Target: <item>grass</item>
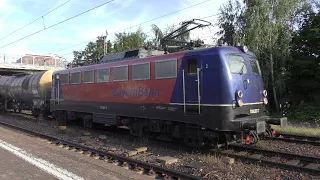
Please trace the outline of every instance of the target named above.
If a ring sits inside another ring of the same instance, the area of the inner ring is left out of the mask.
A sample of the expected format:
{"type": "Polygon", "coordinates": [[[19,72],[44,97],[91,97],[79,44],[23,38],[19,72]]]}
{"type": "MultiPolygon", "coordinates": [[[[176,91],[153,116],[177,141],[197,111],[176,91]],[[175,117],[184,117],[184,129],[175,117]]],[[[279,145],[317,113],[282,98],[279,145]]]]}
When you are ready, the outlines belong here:
{"type": "Polygon", "coordinates": [[[272,127],[276,132],[283,133],[293,134],[297,135],[312,136],[316,136],[320,137],[320,128],[312,128],[300,127],[288,126],[284,127],[276,126],[272,126],[272,127]]]}

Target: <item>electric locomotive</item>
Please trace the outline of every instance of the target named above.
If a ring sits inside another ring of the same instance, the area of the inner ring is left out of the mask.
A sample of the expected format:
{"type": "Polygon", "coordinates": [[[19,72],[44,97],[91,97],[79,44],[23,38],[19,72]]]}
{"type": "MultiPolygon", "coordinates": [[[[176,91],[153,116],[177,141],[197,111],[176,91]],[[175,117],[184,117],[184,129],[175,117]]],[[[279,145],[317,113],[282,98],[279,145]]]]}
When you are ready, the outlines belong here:
{"type": "Polygon", "coordinates": [[[244,46],[231,47],[227,46],[206,46],[201,41],[187,42],[175,39],[182,34],[194,29],[211,25],[211,23],[204,24],[198,23],[194,20],[182,22],[181,27],[161,39],[160,44],[162,48],[151,49],[145,48],[104,55],[100,63],[74,68],[55,71],[49,71],[27,76],[17,77],[0,78],[0,93],[5,99],[5,110],[8,106],[7,97],[12,101],[8,104],[14,105],[12,109],[25,109],[31,106],[35,114],[50,114],[59,120],[62,126],[71,120],[80,120],[86,128],[95,125],[107,125],[116,127],[127,126],[130,130],[130,134],[136,136],[144,136],[166,140],[178,139],[189,145],[196,146],[206,144],[217,145],[235,140],[241,141],[246,138],[246,142],[257,142],[260,136],[272,136],[271,124],[285,126],[287,122],[286,116],[279,119],[271,119],[266,115],[267,93],[263,86],[259,64],[255,55],[244,46]],[[169,46],[168,41],[184,44],[180,47],[184,50],[168,54],[168,48],[178,46],[169,46]],[[183,32],[178,31],[186,28],[190,23],[197,26],[183,32]]]}
{"type": "Polygon", "coordinates": [[[255,55],[244,46],[235,47],[223,46],[217,46],[166,54],[162,51],[140,49],[105,55],[100,64],[90,65],[53,72],[52,80],[53,84],[50,105],[50,110],[63,124],[67,121],[80,119],[85,127],[90,127],[94,124],[106,124],[112,126],[129,126],[131,135],[154,137],[167,140],[179,139],[190,145],[203,145],[204,143],[217,144],[234,140],[242,140],[246,138],[256,142],[259,135],[272,136],[271,124],[286,126],[286,118],[276,119],[271,119],[266,115],[267,93],[263,86],[259,64],[255,55]]]}

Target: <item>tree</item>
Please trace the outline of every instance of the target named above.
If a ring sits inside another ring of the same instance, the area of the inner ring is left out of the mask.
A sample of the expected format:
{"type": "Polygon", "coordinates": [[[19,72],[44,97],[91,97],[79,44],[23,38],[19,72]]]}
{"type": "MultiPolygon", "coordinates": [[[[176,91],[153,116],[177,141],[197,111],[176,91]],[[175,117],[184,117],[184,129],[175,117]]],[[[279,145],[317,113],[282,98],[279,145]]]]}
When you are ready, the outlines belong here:
{"type": "Polygon", "coordinates": [[[143,47],[145,43],[145,41],[147,37],[145,33],[139,28],[136,32],[128,33],[124,32],[115,34],[114,48],[113,46],[114,51],[112,52],[119,52],[127,50],[131,50],[143,47]]]}
{"type": "Polygon", "coordinates": [[[241,42],[243,38],[245,23],[243,15],[243,9],[241,6],[240,2],[237,0],[229,0],[227,4],[223,4],[219,9],[220,13],[217,24],[220,29],[221,30],[216,33],[221,37],[217,40],[229,45],[234,46],[241,42]]]}
{"type": "MultiPolygon", "coordinates": [[[[160,29],[157,25],[153,24],[152,25],[152,30],[154,37],[152,40],[151,44],[152,44],[154,48],[162,48],[159,46],[161,46],[160,42],[162,38],[163,38],[176,30],[176,25],[173,25],[169,26],[163,30],[160,29]]],[[[190,40],[190,31],[187,32],[175,38],[177,40],[183,41],[187,41],[190,40]]],[[[186,31],[187,29],[187,27],[183,27],[173,34],[176,35],[186,31]]],[[[177,45],[181,45],[180,43],[174,42],[167,42],[166,45],[173,46],[177,45]]],[[[172,49],[168,52],[174,52],[177,50],[172,49]]]]}
{"type": "Polygon", "coordinates": [[[269,92],[270,98],[272,98],[270,102],[278,109],[278,97],[281,97],[287,90],[288,74],[288,64],[291,58],[291,54],[290,50],[292,38],[292,34],[297,28],[299,29],[303,20],[303,15],[308,14],[310,11],[312,6],[310,0],[289,0],[285,1],[281,0],[243,0],[243,7],[238,0],[230,0],[220,8],[220,15],[218,19],[218,26],[221,28],[217,35],[221,35],[220,40],[232,46],[236,45],[238,42],[248,46],[250,51],[254,52],[257,56],[262,70],[262,77],[264,81],[264,85],[269,92]]]}
{"type": "MultiPolygon", "coordinates": [[[[140,48],[153,46],[154,47],[159,47],[161,39],[166,35],[174,31],[175,29],[173,25],[169,27],[162,32],[157,26],[153,24],[152,27],[155,37],[151,41],[147,41],[147,35],[139,28],[136,32],[126,33],[128,32],[116,33],[115,38],[113,44],[109,39],[106,44],[107,46],[107,54],[115,53],[127,50],[131,50],[140,48]]],[[[96,42],[89,42],[86,47],[84,51],[74,51],[74,59],[72,63],[71,62],[72,67],[78,66],[82,66],[88,64],[93,64],[97,63],[102,59],[103,55],[103,48],[104,48],[103,44],[104,40],[103,41],[103,36],[98,36],[96,42]]],[[[179,40],[185,40],[190,39],[190,32],[188,32],[176,38],[179,40]]],[[[186,30],[186,27],[177,32],[178,33],[186,30]]],[[[169,45],[175,45],[178,43],[170,42],[169,45]]]]}
{"type": "Polygon", "coordinates": [[[107,54],[114,52],[113,51],[113,49],[112,44],[110,40],[108,40],[106,46],[107,44],[107,54]]]}
{"type": "Polygon", "coordinates": [[[311,13],[304,21],[300,30],[295,33],[293,38],[291,51],[293,57],[289,64],[289,68],[290,76],[289,86],[293,93],[302,95],[308,100],[313,100],[313,95],[320,92],[320,76],[319,65],[320,61],[319,57],[320,53],[320,14],[311,13]]]}
{"type": "Polygon", "coordinates": [[[267,88],[273,92],[273,98],[275,106],[279,111],[278,100],[278,93],[281,94],[285,92],[286,78],[286,71],[285,67],[286,63],[290,58],[290,48],[291,36],[293,29],[290,25],[294,19],[292,18],[298,6],[299,2],[298,0],[285,0],[287,1],[279,0],[245,0],[246,7],[244,14],[246,21],[246,25],[244,31],[244,42],[259,58],[263,74],[264,83],[267,88]]]}
{"type": "Polygon", "coordinates": [[[99,62],[103,56],[103,52],[104,44],[103,46],[104,41],[103,36],[98,36],[96,41],[94,42],[90,41],[87,45],[84,51],[75,51],[73,52],[74,56],[74,59],[72,63],[72,67],[78,66],[82,66],[88,64],[94,64],[99,62]]]}
{"type": "Polygon", "coordinates": [[[152,46],[156,47],[160,47],[160,40],[165,36],[161,29],[157,26],[158,25],[153,24],[151,26],[154,37],[152,40],[151,45],[152,43],[152,46]]]}

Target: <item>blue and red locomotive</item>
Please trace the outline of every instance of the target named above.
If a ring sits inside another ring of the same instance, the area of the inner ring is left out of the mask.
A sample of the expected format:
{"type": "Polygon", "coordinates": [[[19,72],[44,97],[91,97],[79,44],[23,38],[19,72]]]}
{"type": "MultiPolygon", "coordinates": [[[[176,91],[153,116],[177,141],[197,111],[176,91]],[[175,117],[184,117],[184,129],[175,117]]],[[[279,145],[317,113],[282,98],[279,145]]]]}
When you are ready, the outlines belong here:
{"type": "Polygon", "coordinates": [[[50,109],[60,119],[81,119],[84,125],[91,127],[93,122],[115,126],[128,126],[132,135],[146,135],[170,138],[179,138],[190,144],[201,144],[205,142],[215,143],[231,139],[235,136],[240,139],[248,135],[254,139],[261,133],[271,135],[270,123],[285,125],[287,119],[271,120],[266,117],[265,106],[268,102],[267,93],[263,86],[259,64],[254,54],[247,52],[247,47],[214,47],[160,55],[146,55],[150,54],[157,54],[158,51],[148,51],[141,49],[108,55],[103,58],[104,63],[64,70],[54,72],[50,109]],[[135,58],[124,58],[129,56],[135,56],[135,58]]]}
{"type": "Polygon", "coordinates": [[[4,85],[0,84],[3,97],[19,90],[18,83],[9,84],[7,79],[13,80],[9,82],[20,82],[22,90],[31,87],[30,92],[21,90],[20,96],[6,97],[6,102],[18,102],[20,107],[32,107],[41,104],[45,104],[49,112],[64,122],[68,120],[82,120],[84,126],[91,127],[93,123],[98,124],[105,124],[113,126],[128,126],[132,135],[144,135],[167,139],[178,138],[189,144],[201,144],[205,142],[216,143],[249,137],[255,142],[258,134],[272,135],[270,124],[286,125],[286,118],[276,120],[270,119],[266,115],[267,93],[263,86],[259,64],[254,54],[249,52],[245,46],[236,47],[219,46],[166,54],[160,51],[150,51],[141,49],[113,54],[105,55],[101,64],[97,64],[45,73],[30,75],[26,78],[18,77],[16,81],[12,78],[3,78],[4,85]],[[47,79],[52,78],[52,86],[45,85],[41,86],[41,82],[51,83],[43,77],[48,75],[47,79]],[[38,97],[34,93],[37,87],[41,93],[38,97]],[[27,99],[28,93],[32,97],[27,99]],[[32,79],[40,81],[31,82],[32,79]]]}
{"type": "MultiPolygon", "coordinates": [[[[56,71],[49,71],[21,77],[6,77],[0,78],[0,94],[3,99],[4,108],[23,109],[29,109],[36,115],[46,113],[52,114],[64,124],[69,120],[81,120],[86,127],[90,127],[94,124],[108,125],[117,127],[122,126],[128,126],[131,134],[137,136],[157,137],[163,139],[179,139],[190,145],[200,145],[207,143],[216,145],[222,142],[247,139],[256,142],[260,135],[272,136],[271,124],[286,126],[287,118],[271,119],[266,115],[267,93],[263,86],[259,64],[255,55],[244,46],[233,47],[225,46],[211,46],[177,52],[168,54],[164,51],[140,49],[105,55],[99,64],[90,65],[56,71]]],[[[200,27],[205,26],[192,21],[182,22],[182,28],[192,23],[200,27]]],[[[162,39],[161,43],[174,38],[181,34],[173,36],[174,32],[162,39]]]]}

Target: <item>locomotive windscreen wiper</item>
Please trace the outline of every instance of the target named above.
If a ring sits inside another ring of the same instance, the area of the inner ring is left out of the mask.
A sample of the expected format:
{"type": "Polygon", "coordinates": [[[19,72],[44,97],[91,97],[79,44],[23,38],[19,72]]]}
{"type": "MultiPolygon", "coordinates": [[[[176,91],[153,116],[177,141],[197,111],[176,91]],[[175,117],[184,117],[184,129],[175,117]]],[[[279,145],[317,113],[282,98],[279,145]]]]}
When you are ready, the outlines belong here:
{"type": "Polygon", "coordinates": [[[243,73],[244,68],[245,64],[243,64],[242,68],[241,68],[239,73],[240,73],[241,76],[243,73]]]}

